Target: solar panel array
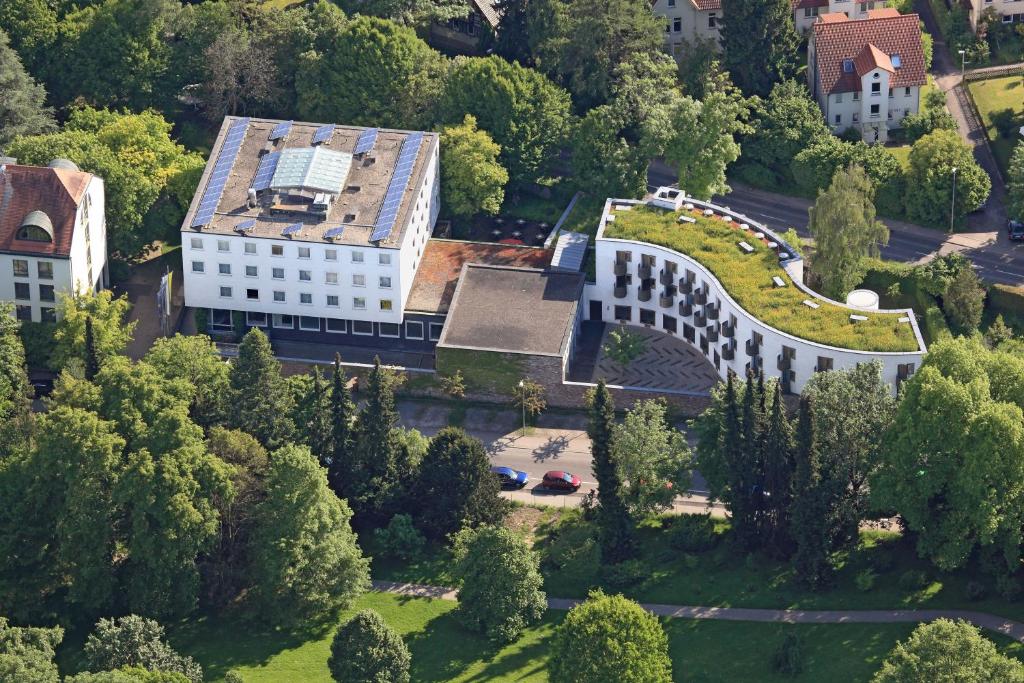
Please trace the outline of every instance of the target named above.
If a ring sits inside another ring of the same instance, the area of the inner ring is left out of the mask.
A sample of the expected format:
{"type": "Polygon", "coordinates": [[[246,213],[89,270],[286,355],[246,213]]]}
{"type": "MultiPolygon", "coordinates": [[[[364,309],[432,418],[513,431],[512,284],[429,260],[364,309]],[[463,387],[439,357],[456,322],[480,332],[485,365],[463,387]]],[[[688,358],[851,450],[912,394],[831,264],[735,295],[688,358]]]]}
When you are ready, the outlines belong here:
{"type": "Polygon", "coordinates": [[[302,223],[297,223],[286,226],[282,231],[282,235],[287,236],[297,233],[302,229],[303,225],[302,223]]]}
{"type": "Polygon", "coordinates": [[[281,152],[269,152],[261,158],[256,174],[250,187],[255,190],[260,191],[268,189],[277,167],[281,152]]]}
{"type": "Polygon", "coordinates": [[[289,133],[293,123],[294,122],[290,120],[278,123],[269,135],[268,140],[273,141],[286,137],[289,133]]]}
{"type": "Polygon", "coordinates": [[[369,241],[378,241],[386,239],[391,233],[400,210],[404,194],[409,182],[423,139],[423,135],[420,131],[408,135],[403,143],[397,162],[396,167],[388,186],[381,209],[376,220],[374,230],[370,236],[369,241]]]}
{"type": "Polygon", "coordinates": [[[344,226],[333,227],[326,230],[324,234],[324,238],[331,239],[341,237],[344,231],[344,226]]]}
{"type": "Polygon", "coordinates": [[[317,144],[329,141],[335,129],[335,124],[328,124],[318,127],[314,134],[311,144],[317,144]]]}
{"type": "Polygon", "coordinates": [[[234,230],[238,232],[243,233],[247,232],[251,230],[255,227],[256,223],[256,219],[250,219],[241,222],[234,227],[234,230]]]}
{"type": "Polygon", "coordinates": [[[354,151],[354,154],[363,154],[369,152],[373,147],[378,135],[379,129],[377,128],[372,128],[362,132],[358,137],[354,151]]]}
{"type": "Polygon", "coordinates": [[[190,227],[194,228],[209,224],[219,203],[230,172],[246,134],[249,125],[250,119],[247,117],[234,120],[226,134],[217,159],[211,173],[203,196],[194,216],[190,227]]]}

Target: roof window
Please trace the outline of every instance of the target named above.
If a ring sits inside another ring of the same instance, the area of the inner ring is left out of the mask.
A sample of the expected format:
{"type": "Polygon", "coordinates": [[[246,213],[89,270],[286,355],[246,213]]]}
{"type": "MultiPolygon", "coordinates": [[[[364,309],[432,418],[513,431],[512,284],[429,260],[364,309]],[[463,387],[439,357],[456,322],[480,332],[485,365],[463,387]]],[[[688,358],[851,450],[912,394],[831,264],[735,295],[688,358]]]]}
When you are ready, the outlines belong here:
{"type": "Polygon", "coordinates": [[[851,59],[844,59],[842,65],[844,73],[853,73],[854,69],[854,61],[851,59]]]}
{"type": "Polygon", "coordinates": [[[891,62],[894,68],[897,69],[901,68],[902,64],[901,55],[897,54],[890,55],[891,62]]]}

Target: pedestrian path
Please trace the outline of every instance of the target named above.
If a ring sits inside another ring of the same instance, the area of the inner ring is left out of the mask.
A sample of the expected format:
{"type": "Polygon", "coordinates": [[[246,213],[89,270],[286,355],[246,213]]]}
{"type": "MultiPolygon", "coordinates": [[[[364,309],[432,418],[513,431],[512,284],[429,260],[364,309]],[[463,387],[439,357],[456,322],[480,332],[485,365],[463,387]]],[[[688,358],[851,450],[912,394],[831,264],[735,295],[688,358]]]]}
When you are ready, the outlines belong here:
{"type": "MultiPolygon", "coordinates": [[[[930,622],[940,618],[964,620],[978,627],[1024,642],[1024,624],[999,616],[981,612],[949,609],[897,610],[806,610],[692,606],[640,603],[643,608],[656,615],[670,618],[765,622],[799,624],[896,623],[913,623],[930,622]]],[[[446,600],[457,600],[457,591],[451,588],[384,581],[372,581],[373,588],[378,591],[414,597],[423,597],[446,600]]],[[[583,601],[576,599],[553,598],[548,597],[548,608],[556,610],[568,610],[583,601]]]]}

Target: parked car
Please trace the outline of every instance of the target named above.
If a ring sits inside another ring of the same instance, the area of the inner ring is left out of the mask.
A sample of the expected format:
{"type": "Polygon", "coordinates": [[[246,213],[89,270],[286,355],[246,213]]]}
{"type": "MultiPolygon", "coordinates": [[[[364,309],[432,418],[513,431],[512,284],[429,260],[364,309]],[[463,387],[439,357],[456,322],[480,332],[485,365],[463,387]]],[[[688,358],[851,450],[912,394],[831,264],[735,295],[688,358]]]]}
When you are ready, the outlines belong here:
{"type": "Polygon", "coordinates": [[[1008,236],[1011,241],[1020,241],[1024,240],[1024,221],[1010,220],[1007,223],[1008,236]]]}
{"type": "Polygon", "coordinates": [[[528,483],[529,479],[528,474],[523,471],[519,471],[509,467],[501,466],[495,466],[490,469],[499,479],[502,489],[521,489],[528,483]]]}
{"type": "Polygon", "coordinates": [[[558,471],[549,471],[543,476],[542,483],[543,487],[549,489],[575,492],[582,486],[582,480],[577,476],[568,472],[558,471]]]}

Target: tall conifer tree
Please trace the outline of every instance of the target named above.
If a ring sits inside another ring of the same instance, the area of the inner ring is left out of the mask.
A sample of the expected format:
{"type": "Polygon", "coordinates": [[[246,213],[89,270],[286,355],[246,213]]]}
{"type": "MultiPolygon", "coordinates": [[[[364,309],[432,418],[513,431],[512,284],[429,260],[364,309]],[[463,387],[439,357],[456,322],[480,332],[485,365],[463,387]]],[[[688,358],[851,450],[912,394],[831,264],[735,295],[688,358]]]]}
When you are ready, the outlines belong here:
{"type": "Polygon", "coordinates": [[[381,366],[379,357],[375,357],[374,366],[367,378],[367,401],[360,413],[355,463],[359,473],[358,493],[352,496],[359,501],[355,507],[357,515],[364,514],[377,517],[385,514],[393,490],[399,481],[397,463],[400,447],[395,434],[398,418],[393,392],[392,379],[387,370],[381,366]]]}
{"type": "Polygon", "coordinates": [[[353,421],[355,410],[345,371],[341,364],[341,355],[336,353],[332,380],[331,405],[331,453],[330,460],[327,464],[329,485],[339,497],[346,498],[350,495],[355,474],[353,464],[355,432],[353,421]]]}
{"type": "Polygon", "coordinates": [[[793,437],[789,421],[781,395],[781,388],[776,385],[773,394],[770,412],[766,424],[763,453],[765,498],[766,506],[763,538],[771,553],[780,556],[788,556],[791,549],[790,527],[788,519],[793,489],[793,437]]]}
{"type": "Polygon", "coordinates": [[[602,379],[596,388],[592,403],[588,433],[591,443],[593,469],[597,480],[599,501],[598,516],[602,562],[609,564],[614,564],[629,558],[635,549],[632,525],[627,509],[621,497],[621,482],[613,454],[612,439],[614,420],[614,400],[602,379]]]}
{"type": "Polygon", "coordinates": [[[798,578],[811,589],[820,589],[827,581],[832,568],[829,562],[830,537],[829,506],[827,500],[828,493],[822,483],[820,458],[816,441],[812,400],[805,397],[801,399],[796,436],[796,465],[794,479],[795,494],[791,509],[791,531],[795,544],[794,566],[798,578]]]}

